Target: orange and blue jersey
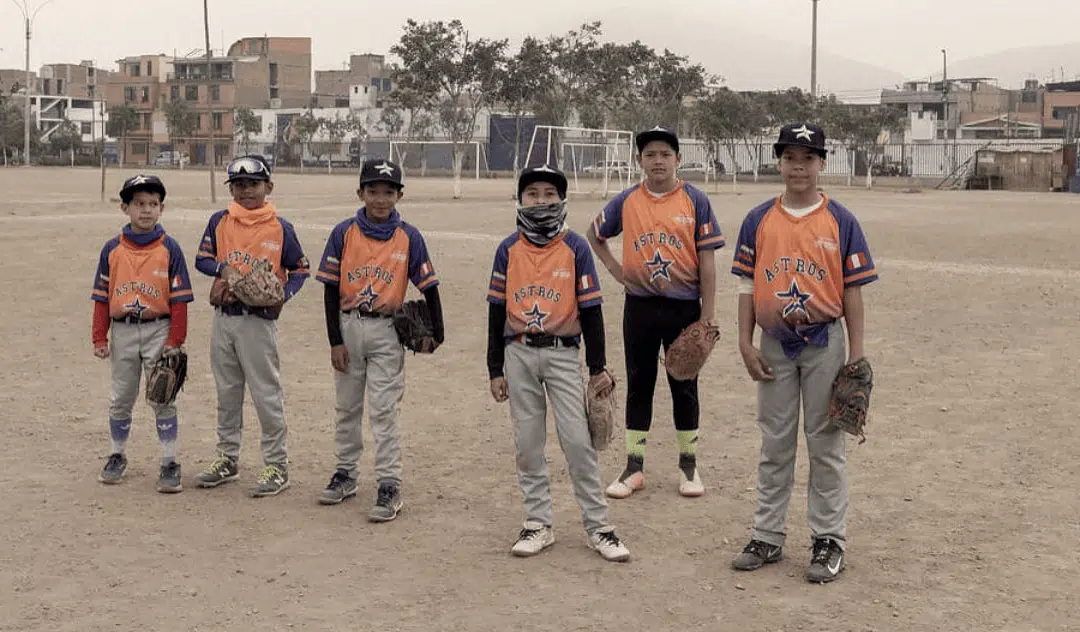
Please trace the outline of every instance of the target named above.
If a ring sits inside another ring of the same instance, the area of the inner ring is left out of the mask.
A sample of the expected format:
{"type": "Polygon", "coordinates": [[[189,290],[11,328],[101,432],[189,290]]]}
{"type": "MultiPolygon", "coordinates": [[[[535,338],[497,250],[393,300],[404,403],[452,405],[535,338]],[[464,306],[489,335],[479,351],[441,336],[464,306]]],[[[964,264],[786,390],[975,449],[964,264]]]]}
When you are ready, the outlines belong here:
{"type": "MultiPolygon", "coordinates": [[[[229,209],[220,211],[212,215],[204,232],[195,264],[198,270],[209,276],[218,277],[225,266],[231,266],[242,274],[247,273],[255,261],[266,260],[270,262],[274,272],[282,282],[286,301],[299,292],[310,273],[309,264],[293,227],[287,220],[278,216],[272,205],[267,204],[268,212],[246,210],[233,203],[229,209]]],[[[272,319],[278,318],[275,309],[252,307],[246,309],[253,314],[272,319]]]]}
{"type": "Polygon", "coordinates": [[[788,357],[795,358],[806,345],[827,346],[829,325],[844,315],[844,292],[846,288],[864,285],[877,280],[878,276],[865,236],[858,221],[852,213],[840,204],[823,196],[820,205],[804,217],[795,217],[781,207],[779,198],[763,203],[749,212],[741,226],[731,272],[738,276],[752,279],[756,321],[765,331],[780,341],[788,357]],[[801,321],[793,327],[787,323],[801,321]]]}
{"type": "Polygon", "coordinates": [[[133,316],[145,321],[169,315],[171,305],[194,301],[193,294],[184,256],[179,244],[158,225],[149,233],[133,233],[129,224],[120,234],[107,242],[101,252],[92,291],[92,300],[109,304],[109,314],[114,320],[133,316]]]}
{"type": "Polygon", "coordinates": [[[700,275],[699,252],[724,247],[725,241],[707,195],[685,181],[671,192],[661,195],[650,193],[643,184],[636,185],[618,195],[607,204],[590,228],[591,233],[602,242],[622,233],[622,260],[624,285],[627,293],[636,296],[659,296],[685,300],[700,299],[700,275]]]}
{"type": "Polygon", "coordinates": [[[342,311],[356,310],[391,315],[404,303],[409,281],[421,292],[439,285],[439,281],[424,240],[418,229],[402,220],[395,209],[385,224],[371,224],[363,215],[364,209],[359,210],[356,217],[340,222],[332,231],[327,241],[316,277],[321,283],[339,286],[342,311]]]}
{"type": "Polygon", "coordinates": [[[503,335],[508,339],[524,334],[544,334],[566,338],[576,338],[582,334],[578,311],[603,303],[594,261],[587,241],[577,233],[567,230],[544,246],[534,245],[518,231],[502,241],[496,250],[490,279],[487,299],[489,303],[506,305],[507,318],[503,335]]]}

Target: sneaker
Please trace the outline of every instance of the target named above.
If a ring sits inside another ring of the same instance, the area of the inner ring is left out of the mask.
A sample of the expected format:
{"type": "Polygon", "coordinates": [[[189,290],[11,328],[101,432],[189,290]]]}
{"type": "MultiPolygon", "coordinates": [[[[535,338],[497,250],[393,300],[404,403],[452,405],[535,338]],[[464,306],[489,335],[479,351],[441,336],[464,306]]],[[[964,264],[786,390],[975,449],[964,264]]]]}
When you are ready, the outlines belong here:
{"type": "Polygon", "coordinates": [[[630,551],[620,540],[616,535],[613,528],[607,528],[609,529],[596,532],[588,537],[588,544],[589,548],[598,552],[605,560],[619,562],[624,562],[628,560],[630,556],[630,551]]]}
{"type": "Polygon", "coordinates": [[[355,495],[357,491],[357,481],[350,476],[346,470],[342,469],[338,469],[332,476],[329,483],[320,496],[319,503],[326,505],[334,505],[339,504],[348,498],[355,495]]]}
{"type": "Polygon", "coordinates": [[[691,478],[686,478],[684,473],[682,482],[680,483],[679,492],[683,497],[701,497],[705,492],[705,488],[699,476],[696,467],[691,478]]]}
{"type": "Polygon", "coordinates": [[[519,557],[531,557],[541,552],[555,543],[555,539],[552,528],[535,521],[526,521],[523,528],[520,532],[517,540],[511,549],[512,555],[519,557]]]}
{"type": "Polygon", "coordinates": [[[250,495],[255,498],[271,496],[275,496],[289,487],[290,483],[287,472],[284,468],[276,465],[267,465],[263,470],[256,484],[250,491],[250,495]]]}
{"type": "Polygon", "coordinates": [[[159,480],[156,487],[157,491],[163,493],[178,493],[182,491],[181,472],[181,465],[174,461],[160,467],[159,480]]]}
{"type": "Polygon", "coordinates": [[[206,470],[200,473],[196,477],[197,485],[201,488],[212,488],[233,480],[237,479],[239,475],[237,462],[233,459],[224,455],[219,455],[209,466],[206,470]]]}
{"type": "Polygon", "coordinates": [[[628,475],[624,472],[619,479],[610,484],[606,490],[606,495],[612,498],[621,499],[627,498],[634,492],[645,488],[645,481],[643,472],[639,471],[628,475]]]}
{"type": "Polygon", "coordinates": [[[738,556],[733,559],[732,567],[737,570],[749,571],[758,569],[765,565],[777,562],[782,559],[782,547],[766,543],[762,541],[752,539],[738,556]]]}
{"type": "Polygon", "coordinates": [[[103,483],[108,484],[116,484],[120,483],[126,470],[127,464],[127,460],[125,454],[115,453],[110,455],[102,471],[99,475],[98,480],[103,483]]]}
{"type": "Polygon", "coordinates": [[[845,553],[833,539],[815,539],[812,549],[812,560],[806,574],[807,581],[821,584],[834,581],[845,566],[845,553]]]}
{"type": "Polygon", "coordinates": [[[403,507],[403,502],[399,487],[392,484],[381,484],[378,490],[377,499],[369,514],[369,520],[373,522],[388,522],[395,519],[403,507]]]}

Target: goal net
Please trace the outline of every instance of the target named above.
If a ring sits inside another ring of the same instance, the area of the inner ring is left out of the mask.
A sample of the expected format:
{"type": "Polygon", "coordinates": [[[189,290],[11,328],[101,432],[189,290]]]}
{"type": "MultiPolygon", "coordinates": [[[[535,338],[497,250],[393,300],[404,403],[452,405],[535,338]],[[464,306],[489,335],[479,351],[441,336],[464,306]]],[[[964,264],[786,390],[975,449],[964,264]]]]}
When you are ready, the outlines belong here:
{"type": "Polygon", "coordinates": [[[638,179],[638,169],[634,159],[633,142],[633,132],[618,130],[541,125],[534,129],[527,156],[530,165],[547,164],[557,167],[566,173],[569,181],[569,193],[585,195],[598,195],[603,199],[627,188],[638,179]]]}
{"type": "MultiPolygon", "coordinates": [[[[404,171],[423,177],[430,174],[445,175],[452,173],[453,163],[453,142],[446,140],[395,140],[389,141],[390,159],[398,163],[404,171]]],[[[472,177],[478,180],[488,172],[488,161],[486,148],[482,142],[474,140],[463,144],[462,178],[472,177]]]]}

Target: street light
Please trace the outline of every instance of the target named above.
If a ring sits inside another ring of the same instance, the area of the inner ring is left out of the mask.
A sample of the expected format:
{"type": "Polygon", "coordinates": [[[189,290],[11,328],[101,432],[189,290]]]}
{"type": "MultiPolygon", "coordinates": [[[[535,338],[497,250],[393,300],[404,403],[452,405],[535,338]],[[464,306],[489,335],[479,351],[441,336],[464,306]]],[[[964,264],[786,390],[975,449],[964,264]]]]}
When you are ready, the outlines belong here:
{"type": "Polygon", "coordinates": [[[818,4],[819,0],[812,0],[812,42],[811,65],[811,95],[816,98],[817,95],[817,44],[818,4]]]}
{"type": "Polygon", "coordinates": [[[25,166],[30,166],[30,114],[31,110],[30,103],[31,91],[30,60],[31,26],[38,13],[42,9],[54,0],[46,0],[35,9],[31,7],[30,0],[11,0],[18,7],[24,16],[26,44],[25,57],[25,70],[26,80],[24,106],[24,162],[25,166]]]}

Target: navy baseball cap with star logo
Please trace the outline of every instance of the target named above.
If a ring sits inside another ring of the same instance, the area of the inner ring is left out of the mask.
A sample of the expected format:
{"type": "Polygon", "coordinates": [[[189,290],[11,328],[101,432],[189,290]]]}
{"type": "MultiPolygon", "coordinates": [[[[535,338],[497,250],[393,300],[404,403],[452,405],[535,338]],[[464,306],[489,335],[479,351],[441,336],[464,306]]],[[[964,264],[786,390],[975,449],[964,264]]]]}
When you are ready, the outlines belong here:
{"type": "Polygon", "coordinates": [[[390,184],[399,190],[404,188],[402,180],[402,172],[400,166],[393,162],[382,158],[373,158],[365,161],[362,166],[360,176],[360,186],[380,182],[385,182],[390,184]]]}
{"type": "Polygon", "coordinates": [[[554,185],[560,198],[565,200],[567,196],[568,186],[568,181],[564,173],[559,169],[546,165],[528,167],[523,170],[518,180],[518,199],[520,200],[525,188],[529,185],[538,182],[545,182],[554,185]]]}
{"type": "Polygon", "coordinates": [[[669,144],[677,154],[680,148],[679,140],[675,131],[670,128],[662,126],[656,126],[651,129],[641,132],[636,135],[635,143],[639,153],[643,151],[646,145],[651,142],[656,141],[662,141],[669,144]]]}
{"type": "Polygon", "coordinates": [[[800,146],[805,147],[818,154],[823,158],[827,157],[828,150],[825,143],[826,139],[824,131],[820,126],[811,123],[802,122],[787,124],[781,128],[778,139],[774,146],[774,155],[779,159],[782,155],[785,148],[789,146],[800,146]]]}
{"type": "Polygon", "coordinates": [[[153,175],[146,175],[140,174],[125,180],[120,191],[120,198],[123,204],[130,204],[136,192],[142,191],[149,192],[155,192],[159,194],[159,201],[164,201],[166,194],[166,189],[161,179],[153,175]]]}

